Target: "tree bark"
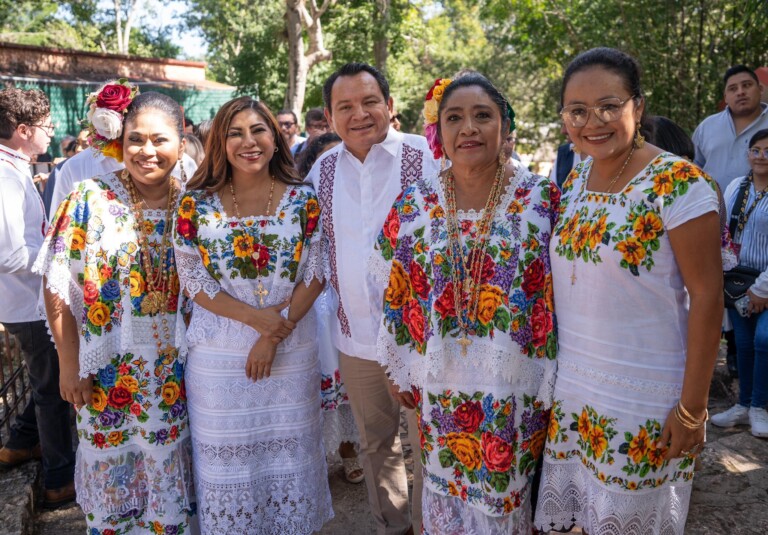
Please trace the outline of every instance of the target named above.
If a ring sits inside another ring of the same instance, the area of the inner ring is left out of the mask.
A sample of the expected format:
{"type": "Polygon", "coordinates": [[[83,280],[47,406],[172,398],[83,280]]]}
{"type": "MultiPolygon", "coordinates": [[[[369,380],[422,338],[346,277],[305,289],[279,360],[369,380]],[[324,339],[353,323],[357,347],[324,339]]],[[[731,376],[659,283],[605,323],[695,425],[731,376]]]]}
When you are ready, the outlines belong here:
{"type": "Polygon", "coordinates": [[[389,42],[387,34],[390,18],[390,8],[391,0],[376,0],[376,22],[375,26],[377,34],[375,37],[373,49],[376,68],[386,75],[386,68],[388,56],[389,42]]]}
{"type": "Polygon", "coordinates": [[[298,118],[301,114],[305,98],[308,73],[317,63],[331,59],[332,53],[324,47],[324,43],[321,22],[321,17],[336,0],[323,0],[322,5],[318,7],[316,0],[286,0],[286,25],[288,40],[288,85],[284,101],[284,108],[292,110],[298,118]],[[304,32],[306,32],[309,43],[305,50],[304,32]]]}

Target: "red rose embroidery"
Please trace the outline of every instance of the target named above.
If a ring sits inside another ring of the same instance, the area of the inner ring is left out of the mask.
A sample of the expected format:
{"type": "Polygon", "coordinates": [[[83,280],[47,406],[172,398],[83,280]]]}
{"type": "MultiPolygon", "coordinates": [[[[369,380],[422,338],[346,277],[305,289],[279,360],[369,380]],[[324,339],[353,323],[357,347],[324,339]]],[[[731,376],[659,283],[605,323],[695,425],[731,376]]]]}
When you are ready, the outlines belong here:
{"type": "Polygon", "coordinates": [[[553,330],[553,321],[551,312],[547,308],[544,300],[540,298],[536,302],[532,308],[531,317],[532,339],[535,347],[541,347],[546,345],[548,334],[553,330]]]}
{"type": "Polygon", "coordinates": [[[413,259],[409,267],[411,283],[412,287],[420,298],[425,300],[428,298],[431,287],[427,278],[426,274],[421,266],[413,259]]]}
{"type": "Polygon", "coordinates": [[[57,219],[55,223],[53,232],[58,235],[68,228],[71,222],[70,216],[63,214],[57,219]]]}
{"type": "Polygon", "coordinates": [[[403,320],[412,338],[419,344],[423,344],[425,340],[425,318],[423,314],[422,309],[418,301],[411,299],[403,306],[403,320]]]}
{"type": "Polygon", "coordinates": [[[131,89],[123,85],[110,84],[105,86],[99,95],[98,95],[96,103],[97,107],[106,108],[110,109],[116,112],[121,112],[127,108],[131,101],[131,89]]]}
{"type": "Polygon", "coordinates": [[[326,390],[331,388],[333,382],[330,376],[327,377],[321,380],[321,390],[326,390]]]}
{"type": "Polygon", "coordinates": [[[96,433],[95,433],[93,437],[93,444],[100,448],[103,448],[106,443],[106,439],[103,433],[98,432],[96,433]]]}
{"type": "Polygon", "coordinates": [[[138,416],[142,413],[142,409],[141,405],[137,403],[133,403],[130,408],[130,411],[133,415],[138,416]]]}
{"type": "Polygon", "coordinates": [[[544,287],[545,279],[545,266],[543,260],[540,258],[536,258],[525,270],[523,274],[523,280],[521,287],[525,293],[527,299],[529,299],[544,287]]]}
{"type": "MultiPolygon", "coordinates": [[[[495,273],[495,266],[494,262],[492,258],[489,254],[485,253],[481,274],[481,284],[488,283],[495,273]]],[[[480,253],[474,250],[473,250],[468,257],[467,265],[472,266],[474,265],[476,255],[480,253]]]]}
{"type": "Polygon", "coordinates": [[[179,217],[177,220],[177,233],[187,240],[191,240],[195,239],[197,234],[197,230],[190,219],[179,217]]]}
{"type": "Polygon", "coordinates": [[[84,294],[84,304],[90,305],[94,303],[99,296],[99,290],[95,282],[91,280],[85,281],[83,290],[84,294]]]}
{"type": "Polygon", "coordinates": [[[178,427],[175,425],[171,427],[169,435],[172,440],[176,440],[178,437],[178,427]]]}
{"type": "Polygon", "coordinates": [[[392,208],[389,213],[385,221],[383,229],[384,236],[388,238],[390,242],[390,246],[394,249],[400,228],[400,222],[398,214],[395,208],[392,208]]]}
{"type": "Polygon", "coordinates": [[[254,252],[251,257],[254,265],[260,270],[265,269],[269,263],[270,257],[269,249],[265,246],[257,243],[254,247],[254,252]]]}
{"type": "Polygon", "coordinates": [[[317,226],[319,218],[317,217],[312,217],[307,220],[305,231],[305,236],[308,237],[312,236],[317,226]]]}
{"type": "Polygon", "coordinates": [[[511,467],[515,458],[513,447],[507,442],[489,432],[483,432],[481,441],[482,457],[485,464],[489,471],[494,472],[507,472],[511,467]]]}
{"type": "Polygon", "coordinates": [[[122,409],[133,401],[131,392],[123,386],[116,386],[109,391],[108,400],[109,405],[117,409],[122,409]]]}
{"type": "Polygon", "coordinates": [[[466,401],[458,406],[453,414],[454,420],[457,426],[463,431],[470,433],[474,433],[480,426],[484,418],[484,413],[480,402],[476,401],[466,401]]]}
{"type": "Polygon", "coordinates": [[[435,303],[435,311],[438,312],[443,320],[450,316],[456,316],[456,313],[454,303],[454,293],[453,282],[449,282],[444,289],[444,291],[435,303]]]}
{"type": "Polygon", "coordinates": [[[550,200],[551,205],[553,210],[557,210],[560,202],[561,196],[561,190],[553,183],[551,183],[549,192],[550,200]]]}
{"type": "Polygon", "coordinates": [[[168,297],[167,306],[167,310],[170,311],[176,311],[178,307],[178,294],[171,293],[168,297]]]}

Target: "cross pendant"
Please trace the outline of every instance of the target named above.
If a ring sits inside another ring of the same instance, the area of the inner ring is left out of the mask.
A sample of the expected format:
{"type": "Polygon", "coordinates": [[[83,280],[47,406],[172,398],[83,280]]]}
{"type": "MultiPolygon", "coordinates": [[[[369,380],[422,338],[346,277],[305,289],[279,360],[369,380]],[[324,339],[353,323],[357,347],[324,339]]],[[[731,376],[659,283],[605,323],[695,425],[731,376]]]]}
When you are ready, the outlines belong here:
{"type": "Polygon", "coordinates": [[[257,288],[253,291],[254,295],[258,296],[260,301],[260,306],[264,308],[264,297],[268,295],[269,291],[264,287],[261,281],[258,281],[257,288]]]}
{"type": "Polygon", "coordinates": [[[469,339],[466,334],[463,334],[462,336],[457,339],[457,343],[461,346],[461,352],[462,356],[467,356],[467,352],[468,346],[472,345],[472,340],[469,339]]]}

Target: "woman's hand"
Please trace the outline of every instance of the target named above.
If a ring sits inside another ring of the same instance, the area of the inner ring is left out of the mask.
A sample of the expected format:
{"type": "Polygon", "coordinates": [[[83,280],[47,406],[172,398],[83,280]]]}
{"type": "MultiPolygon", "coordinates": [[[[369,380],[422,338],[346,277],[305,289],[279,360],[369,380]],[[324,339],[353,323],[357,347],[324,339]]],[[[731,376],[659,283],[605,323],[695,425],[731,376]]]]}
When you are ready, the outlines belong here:
{"type": "Polygon", "coordinates": [[[263,378],[269,378],[272,366],[276,353],[277,345],[265,337],[261,337],[254,345],[250,351],[246,363],[245,370],[247,378],[257,381],[263,378]]]}
{"type": "Polygon", "coordinates": [[[389,386],[390,392],[393,398],[399,403],[403,406],[408,409],[415,409],[416,405],[413,395],[410,391],[402,392],[398,386],[394,382],[390,380],[389,386]]]}
{"type": "Polygon", "coordinates": [[[666,420],[659,443],[659,447],[669,447],[664,457],[665,461],[670,461],[675,458],[684,457],[690,455],[697,455],[703,447],[705,440],[705,424],[697,429],[690,429],[683,425],[675,414],[675,407],[673,407],[669,413],[666,420]]]}
{"type": "Polygon", "coordinates": [[[279,343],[290,335],[297,324],[285,318],[281,315],[281,311],[289,306],[290,299],[280,304],[254,310],[253,318],[248,324],[262,335],[262,338],[266,337],[276,344],[279,343]]]}
{"type": "Polygon", "coordinates": [[[763,298],[756,296],[751,290],[747,290],[747,294],[749,297],[749,301],[747,310],[751,314],[755,314],[763,312],[768,306],[768,298],[763,298]]]}
{"type": "Polygon", "coordinates": [[[90,375],[86,378],[80,378],[78,374],[78,368],[72,369],[62,368],[60,371],[60,391],[62,399],[74,405],[75,409],[78,410],[83,406],[91,404],[93,392],[93,375],[90,375]]]}

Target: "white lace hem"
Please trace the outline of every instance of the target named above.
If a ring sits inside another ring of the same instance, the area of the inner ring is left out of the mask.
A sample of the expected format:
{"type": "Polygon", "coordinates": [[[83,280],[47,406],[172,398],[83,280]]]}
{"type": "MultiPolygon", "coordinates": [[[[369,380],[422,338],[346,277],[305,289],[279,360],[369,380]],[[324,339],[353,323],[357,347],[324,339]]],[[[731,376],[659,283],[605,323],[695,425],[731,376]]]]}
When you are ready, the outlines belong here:
{"type": "Polygon", "coordinates": [[[654,398],[668,398],[677,399],[681,396],[682,385],[678,383],[670,383],[630,377],[601,371],[588,366],[584,366],[562,357],[558,362],[558,367],[564,374],[573,375],[586,380],[593,384],[617,387],[623,390],[629,390],[647,395],[654,398]]]}
{"type": "Polygon", "coordinates": [[[585,530],[591,535],[683,535],[692,489],[692,482],[681,482],[669,483],[651,490],[643,491],[623,491],[609,490],[578,462],[550,462],[545,459],[535,518],[536,527],[545,531],[554,530],[565,531],[577,526],[585,530]]]}
{"type": "Polygon", "coordinates": [[[521,501],[521,505],[510,513],[503,516],[492,516],[485,514],[482,510],[470,506],[457,497],[442,495],[425,486],[422,499],[423,511],[423,517],[422,521],[425,535],[527,535],[531,534],[530,486],[521,501]]]}
{"type": "Polygon", "coordinates": [[[466,356],[462,355],[459,346],[451,339],[440,341],[423,356],[397,345],[383,326],[380,331],[377,346],[377,360],[386,367],[389,378],[403,390],[410,389],[411,385],[424,385],[437,380],[449,370],[454,373],[458,370],[465,370],[471,373],[481,370],[486,373],[504,379],[512,388],[532,393],[548,407],[552,405],[557,364],[555,360],[541,358],[533,359],[524,354],[516,347],[501,347],[487,340],[475,338],[466,356]]]}
{"type": "Polygon", "coordinates": [[[302,272],[299,275],[299,280],[302,280],[307,287],[315,280],[322,282],[326,280],[324,261],[324,249],[322,236],[318,230],[315,234],[310,242],[306,255],[306,259],[301,268],[302,272]]]}
{"type": "Polygon", "coordinates": [[[335,454],[343,442],[359,443],[359,435],[350,405],[344,404],[339,406],[334,410],[323,410],[322,413],[323,422],[322,426],[323,434],[323,442],[325,450],[329,455],[335,454]]]}

